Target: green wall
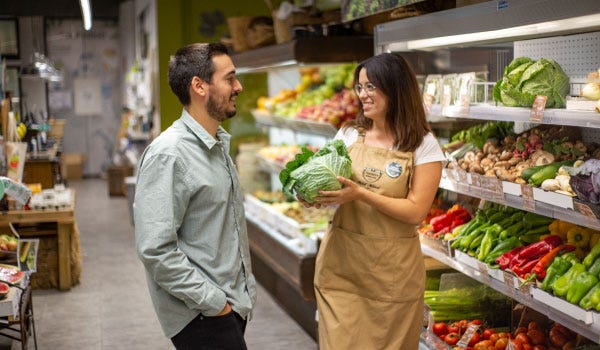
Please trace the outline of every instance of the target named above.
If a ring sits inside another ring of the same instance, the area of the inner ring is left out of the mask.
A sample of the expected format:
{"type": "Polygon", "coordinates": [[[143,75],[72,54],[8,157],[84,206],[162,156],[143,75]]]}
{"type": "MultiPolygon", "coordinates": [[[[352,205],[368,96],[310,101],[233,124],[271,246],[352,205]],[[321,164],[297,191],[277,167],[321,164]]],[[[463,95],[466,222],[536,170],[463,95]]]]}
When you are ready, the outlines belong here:
{"type": "MultiPolygon", "coordinates": [[[[196,42],[208,42],[217,41],[228,33],[228,28],[226,22],[227,17],[247,15],[251,16],[264,15],[270,15],[268,8],[264,0],[230,0],[208,1],[182,0],[157,0],[157,18],[160,98],[161,127],[163,131],[173,123],[180,115],[182,107],[175,95],[171,92],[167,79],[169,58],[179,47],[196,42]],[[220,24],[215,15],[215,11],[219,11],[225,16],[220,24]],[[211,30],[215,33],[211,36],[206,36],[211,30]]],[[[229,122],[223,125],[230,131],[234,137],[243,138],[251,138],[256,136],[259,132],[254,125],[253,119],[248,110],[254,107],[256,99],[260,96],[267,94],[266,75],[262,74],[253,74],[239,77],[244,89],[238,98],[238,114],[229,122]]],[[[274,6],[278,6],[281,1],[273,1],[274,6]]]]}

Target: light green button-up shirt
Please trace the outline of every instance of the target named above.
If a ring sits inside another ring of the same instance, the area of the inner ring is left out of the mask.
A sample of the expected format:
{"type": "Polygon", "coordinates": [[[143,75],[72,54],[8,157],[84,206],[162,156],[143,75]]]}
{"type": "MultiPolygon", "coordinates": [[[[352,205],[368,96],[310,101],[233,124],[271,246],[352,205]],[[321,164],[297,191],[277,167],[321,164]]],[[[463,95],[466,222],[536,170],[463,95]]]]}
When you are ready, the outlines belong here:
{"type": "Polygon", "coordinates": [[[206,316],[215,316],[229,303],[234,311],[245,317],[249,314],[256,300],[255,278],[252,274],[242,193],[234,165],[229,155],[230,136],[223,128],[219,127],[216,140],[184,110],[181,117],[155,139],[146,149],[139,163],[134,206],[135,231],[137,252],[146,269],[149,289],[158,318],[167,337],[172,338],[200,313],[206,316]]]}

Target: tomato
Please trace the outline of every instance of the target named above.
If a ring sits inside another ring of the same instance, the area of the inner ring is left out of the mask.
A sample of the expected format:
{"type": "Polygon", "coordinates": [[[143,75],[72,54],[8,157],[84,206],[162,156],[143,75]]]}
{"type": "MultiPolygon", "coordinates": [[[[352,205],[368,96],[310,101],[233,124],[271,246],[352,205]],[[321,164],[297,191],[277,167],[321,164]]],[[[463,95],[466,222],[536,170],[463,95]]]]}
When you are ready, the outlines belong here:
{"type": "MultiPolygon", "coordinates": [[[[500,338],[500,335],[498,333],[494,333],[490,335],[489,339],[492,343],[496,343],[500,338]]],[[[508,337],[505,337],[505,339],[508,339],[508,337]]]]}
{"type": "Polygon", "coordinates": [[[537,344],[539,345],[535,345],[533,348],[533,350],[547,350],[547,348],[543,345],[537,344]]]}
{"type": "Polygon", "coordinates": [[[493,346],[493,343],[489,340],[483,340],[477,343],[473,346],[473,350],[488,350],[489,347],[493,346]]]}
{"type": "Polygon", "coordinates": [[[523,350],[523,347],[521,342],[520,342],[515,339],[508,340],[511,345],[513,350],[523,350]]]}
{"type": "Polygon", "coordinates": [[[480,341],[481,336],[480,335],[478,332],[474,332],[472,336],[470,342],[469,340],[468,346],[473,346],[480,341]]]}
{"type": "Polygon", "coordinates": [[[442,322],[438,322],[434,324],[432,330],[435,335],[440,336],[447,334],[448,333],[448,329],[446,323],[442,322]]]}
{"type": "Polygon", "coordinates": [[[508,343],[509,339],[507,338],[499,338],[495,343],[495,349],[498,350],[504,350],[506,347],[508,343]]]}
{"type": "Polygon", "coordinates": [[[454,322],[447,325],[448,333],[456,333],[458,334],[460,330],[460,326],[455,322],[454,322]]]}
{"type": "Polygon", "coordinates": [[[487,340],[488,339],[490,339],[490,336],[493,334],[495,334],[495,332],[494,330],[490,328],[487,328],[483,330],[483,338],[487,340]]]}
{"type": "Polygon", "coordinates": [[[482,321],[478,319],[475,319],[470,322],[469,323],[469,324],[480,325],[482,324],[482,321]]]}
{"type": "Polygon", "coordinates": [[[529,344],[530,342],[530,340],[526,333],[520,333],[516,335],[515,338],[516,341],[522,344],[529,344]]]}
{"type": "Polygon", "coordinates": [[[459,341],[459,337],[457,333],[453,332],[449,332],[444,338],[444,341],[449,345],[454,345],[459,341]]]}
{"type": "Polygon", "coordinates": [[[528,330],[527,335],[530,340],[531,345],[536,345],[545,343],[545,336],[540,330],[533,328],[528,330]]]}
{"type": "Polygon", "coordinates": [[[513,333],[515,336],[520,333],[526,333],[528,330],[528,328],[524,327],[518,327],[513,333]]]}
{"type": "Polygon", "coordinates": [[[469,324],[469,322],[467,320],[463,319],[458,322],[458,324],[461,330],[461,332],[464,332],[468,326],[469,324]]]}
{"type": "Polygon", "coordinates": [[[523,350],[532,350],[533,348],[534,347],[530,344],[528,343],[524,343],[522,344],[523,350]]]}
{"type": "Polygon", "coordinates": [[[498,332],[498,336],[501,338],[511,338],[511,334],[509,333],[504,332],[500,332],[499,334],[498,332]]]}
{"type": "Polygon", "coordinates": [[[538,322],[532,321],[530,322],[529,322],[528,326],[528,330],[537,329],[535,330],[539,329],[539,327],[537,323],[538,322]]]}

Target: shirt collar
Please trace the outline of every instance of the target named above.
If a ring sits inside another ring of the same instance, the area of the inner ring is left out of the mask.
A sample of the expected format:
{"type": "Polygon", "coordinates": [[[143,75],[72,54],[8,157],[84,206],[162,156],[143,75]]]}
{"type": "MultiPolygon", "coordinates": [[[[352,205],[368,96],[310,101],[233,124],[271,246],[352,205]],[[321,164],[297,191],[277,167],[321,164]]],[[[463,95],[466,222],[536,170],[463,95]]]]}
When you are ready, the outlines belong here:
{"type": "Polygon", "coordinates": [[[203,126],[199,123],[189,114],[184,107],[180,118],[182,121],[197,138],[206,145],[206,147],[210,149],[220,142],[224,145],[227,151],[229,151],[230,140],[231,136],[222,126],[219,126],[217,130],[217,136],[220,141],[216,140],[213,136],[209,134],[203,126]]]}

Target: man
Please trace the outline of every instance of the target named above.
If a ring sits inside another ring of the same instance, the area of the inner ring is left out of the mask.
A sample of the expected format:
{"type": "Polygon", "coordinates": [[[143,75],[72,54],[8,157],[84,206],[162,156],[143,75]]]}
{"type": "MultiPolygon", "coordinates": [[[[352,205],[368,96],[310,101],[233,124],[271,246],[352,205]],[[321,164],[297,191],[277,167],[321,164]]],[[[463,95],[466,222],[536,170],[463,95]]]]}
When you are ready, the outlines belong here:
{"type": "Polygon", "coordinates": [[[255,278],[252,274],[242,193],[234,165],[229,155],[230,135],[220,126],[223,121],[234,116],[236,112],[235,98],[243,89],[235,74],[235,68],[223,44],[194,44],[180,48],[169,61],[169,85],[184,107],[181,117],[177,120],[148,146],[140,160],[135,197],[135,231],[137,252],[145,267],[151,297],[164,333],[170,338],[177,349],[245,349],[244,332],[247,318],[256,300],[255,278]]]}

